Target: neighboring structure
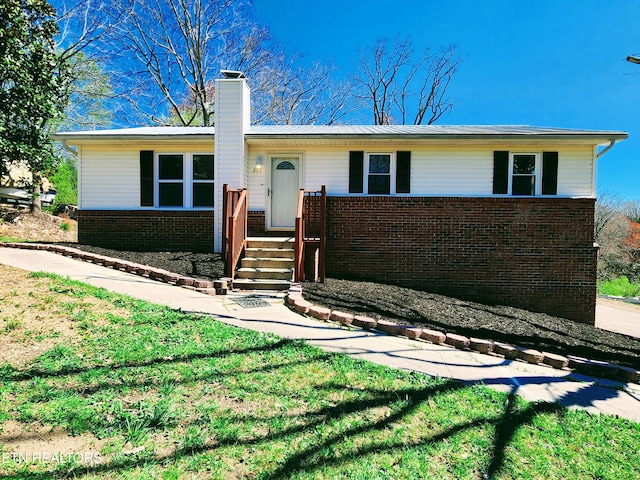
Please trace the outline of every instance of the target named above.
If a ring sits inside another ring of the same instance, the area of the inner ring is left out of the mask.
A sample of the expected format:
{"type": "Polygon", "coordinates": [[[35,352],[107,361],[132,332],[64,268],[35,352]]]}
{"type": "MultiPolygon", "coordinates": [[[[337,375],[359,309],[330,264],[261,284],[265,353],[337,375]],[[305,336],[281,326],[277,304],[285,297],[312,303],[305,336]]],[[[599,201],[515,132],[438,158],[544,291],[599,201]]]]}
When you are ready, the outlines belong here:
{"type": "Polygon", "coordinates": [[[595,308],[597,247],[593,240],[596,158],[628,134],[618,131],[596,131],[513,126],[250,126],[249,90],[243,77],[219,79],[216,83],[216,129],[205,127],[156,127],[58,134],[58,138],[78,147],[79,169],[79,242],[127,250],[131,249],[221,251],[222,187],[248,188],[250,235],[292,231],[299,189],[318,190],[325,184],[328,192],[326,272],[328,276],[372,279],[492,303],[508,304],[593,324],[595,308]]]}
{"type": "MultiPolygon", "coordinates": [[[[17,205],[30,205],[33,201],[32,185],[33,180],[31,171],[26,163],[19,163],[17,164],[12,164],[7,175],[0,177],[0,203],[9,203],[17,205]]],[[[42,205],[52,205],[55,200],[57,192],[52,186],[47,178],[43,178],[41,187],[40,200],[42,205]]]]}

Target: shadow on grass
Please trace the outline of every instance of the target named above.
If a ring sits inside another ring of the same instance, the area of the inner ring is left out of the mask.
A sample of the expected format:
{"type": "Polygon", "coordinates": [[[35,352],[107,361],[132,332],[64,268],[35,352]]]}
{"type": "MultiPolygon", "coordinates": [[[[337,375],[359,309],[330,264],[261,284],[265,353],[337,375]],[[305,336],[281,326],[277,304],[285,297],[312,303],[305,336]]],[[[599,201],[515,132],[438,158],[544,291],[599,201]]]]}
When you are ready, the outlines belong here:
{"type": "MultiPolygon", "coordinates": [[[[474,388],[452,380],[431,380],[427,386],[391,390],[373,388],[357,389],[346,383],[330,381],[318,384],[315,388],[325,393],[327,398],[336,398],[347,392],[358,393],[358,398],[339,401],[300,413],[286,413],[289,419],[295,418],[295,423],[275,431],[268,428],[253,429],[249,435],[239,435],[232,429],[224,432],[212,430],[207,431],[209,440],[199,445],[185,445],[168,454],[160,456],[140,456],[118,457],[108,463],[49,472],[21,472],[7,478],[43,480],[50,478],[72,478],[86,474],[99,475],[123,474],[137,467],[163,466],[181,459],[239,444],[256,448],[280,440],[292,445],[297,437],[316,438],[315,442],[296,442],[303,446],[298,449],[291,447],[288,455],[275,467],[250,474],[275,479],[293,478],[303,473],[312,473],[322,468],[356,464],[361,459],[372,454],[391,453],[447,442],[455,435],[483,427],[491,427],[493,431],[488,459],[479,459],[476,468],[487,478],[492,478],[501,472],[505,465],[505,454],[518,430],[531,423],[537,415],[546,413],[562,415],[563,409],[558,404],[542,403],[527,404],[523,409],[517,406],[515,390],[509,394],[502,411],[487,411],[473,412],[457,423],[445,422],[436,434],[428,432],[416,438],[377,438],[372,434],[393,430],[399,422],[409,423],[420,407],[439,397],[474,388]],[[346,427],[333,429],[324,437],[318,438],[317,429],[334,420],[339,421],[344,419],[346,427]],[[345,448],[346,441],[358,445],[358,439],[371,434],[370,441],[363,442],[359,447],[345,448]],[[374,414],[374,410],[391,406],[390,414],[383,416],[374,414]],[[345,452],[338,457],[333,451],[347,448],[345,452]],[[347,421],[354,415],[361,421],[347,421]]],[[[230,355],[283,352],[282,359],[286,358],[286,348],[297,341],[283,340],[273,344],[193,356],[173,360],[159,359],[150,360],[143,365],[149,366],[209,358],[214,359],[230,355]]],[[[316,355],[305,354],[303,358],[260,366],[242,371],[244,375],[291,368],[293,366],[330,361],[341,356],[318,351],[316,355]]],[[[241,412],[227,419],[238,427],[254,422],[264,422],[280,416],[275,412],[272,416],[241,412]]],[[[133,381],[115,385],[106,384],[82,390],[83,395],[102,387],[132,389],[143,388],[150,384],[146,381],[133,381]]],[[[90,371],[93,367],[73,371],[51,373],[49,377],[77,374],[90,371]]],[[[180,425],[186,428],[203,426],[201,419],[193,419],[180,425]]],[[[139,368],[139,362],[117,368],[139,368]]],[[[259,391],[260,385],[249,386],[244,389],[259,391]]],[[[20,381],[31,378],[35,372],[20,377],[20,381]]],[[[184,382],[189,383],[205,379],[196,377],[184,382]]],[[[237,372],[230,371],[223,374],[231,376],[237,372]]],[[[105,367],[99,366],[95,370],[100,371],[105,367]]]]}

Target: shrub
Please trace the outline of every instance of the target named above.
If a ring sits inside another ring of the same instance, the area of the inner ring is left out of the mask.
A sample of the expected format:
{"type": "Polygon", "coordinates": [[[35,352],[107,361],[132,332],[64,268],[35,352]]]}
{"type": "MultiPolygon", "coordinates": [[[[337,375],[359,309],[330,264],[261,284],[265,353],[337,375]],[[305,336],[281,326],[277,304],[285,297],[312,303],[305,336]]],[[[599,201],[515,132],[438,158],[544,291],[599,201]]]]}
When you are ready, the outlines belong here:
{"type": "Polygon", "coordinates": [[[48,178],[55,187],[57,191],[55,203],[58,204],[68,204],[77,205],[77,169],[74,158],[67,158],[60,163],[53,174],[48,178]]]}
{"type": "Polygon", "coordinates": [[[621,277],[601,282],[598,286],[599,293],[609,295],[627,297],[634,297],[640,295],[640,284],[631,283],[625,275],[621,277]]]}

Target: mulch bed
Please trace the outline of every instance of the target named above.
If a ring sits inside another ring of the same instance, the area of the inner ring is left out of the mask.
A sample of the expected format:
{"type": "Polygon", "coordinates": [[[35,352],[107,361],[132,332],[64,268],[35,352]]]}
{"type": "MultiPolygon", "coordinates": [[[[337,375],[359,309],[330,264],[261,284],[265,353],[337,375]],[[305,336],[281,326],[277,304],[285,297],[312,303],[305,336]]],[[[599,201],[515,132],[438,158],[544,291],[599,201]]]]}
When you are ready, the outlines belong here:
{"type": "Polygon", "coordinates": [[[224,277],[224,264],[219,254],[207,253],[181,252],[144,252],[115,250],[73,243],[63,244],[63,245],[102,255],[158,268],[186,276],[208,280],[214,280],[224,277]]]}
{"type": "MultiPolygon", "coordinates": [[[[304,298],[312,303],[333,309],[426,328],[513,344],[523,347],[565,355],[574,355],[640,369],[640,339],[553,316],[505,306],[483,304],[401,287],[370,282],[333,279],[327,279],[326,283],[304,283],[303,288],[304,298]]],[[[145,252],[119,251],[76,244],[68,244],[76,248],[155,267],[183,275],[211,280],[224,277],[224,265],[219,254],[183,252],[145,252]]]]}
{"type": "Polygon", "coordinates": [[[376,319],[387,319],[403,325],[410,325],[496,341],[563,355],[574,355],[640,369],[640,339],[587,325],[562,318],[506,306],[488,305],[400,287],[369,282],[327,279],[326,283],[304,283],[303,288],[304,299],[309,302],[349,313],[366,315],[376,319]]]}

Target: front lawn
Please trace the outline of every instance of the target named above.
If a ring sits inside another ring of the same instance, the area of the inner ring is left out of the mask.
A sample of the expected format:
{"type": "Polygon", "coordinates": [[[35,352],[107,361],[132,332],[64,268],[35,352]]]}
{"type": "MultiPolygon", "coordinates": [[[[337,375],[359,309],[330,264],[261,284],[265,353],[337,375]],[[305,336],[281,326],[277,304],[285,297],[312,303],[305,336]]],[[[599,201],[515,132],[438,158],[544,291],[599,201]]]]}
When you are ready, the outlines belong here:
{"type": "Polygon", "coordinates": [[[232,327],[207,316],[188,315],[50,275],[29,274],[0,265],[0,279],[5,287],[0,294],[0,330],[4,338],[0,360],[0,439],[2,458],[0,474],[15,478],[298,478],[546,478],[636,478],[640,477],[639,424],[608,416],[595,416],[545,403],[531,403],[485,388],[391,369],[320,350],[301,343],[232,327]]]}

